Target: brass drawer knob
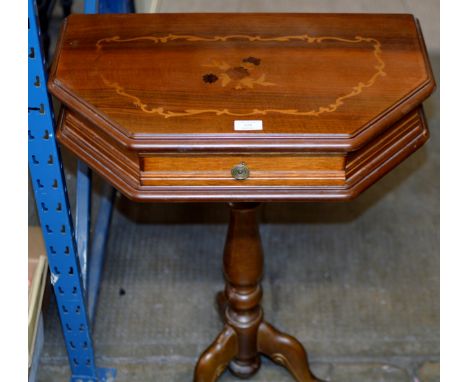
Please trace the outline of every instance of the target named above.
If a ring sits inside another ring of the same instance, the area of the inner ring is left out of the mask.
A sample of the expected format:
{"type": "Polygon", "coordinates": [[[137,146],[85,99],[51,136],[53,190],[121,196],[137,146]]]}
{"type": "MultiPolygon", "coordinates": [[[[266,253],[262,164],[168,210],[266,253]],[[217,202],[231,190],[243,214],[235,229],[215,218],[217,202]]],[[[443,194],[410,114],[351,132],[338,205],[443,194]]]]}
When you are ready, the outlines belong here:
{"type": "Polygon", "coordinates": [[[247,167],[246,163],[242,162],[241,163],[235,166],[231,169],[231,173],[234,179],[239,180],[244,180],[248,178],[250,174],[249,168],[247,167]]]}

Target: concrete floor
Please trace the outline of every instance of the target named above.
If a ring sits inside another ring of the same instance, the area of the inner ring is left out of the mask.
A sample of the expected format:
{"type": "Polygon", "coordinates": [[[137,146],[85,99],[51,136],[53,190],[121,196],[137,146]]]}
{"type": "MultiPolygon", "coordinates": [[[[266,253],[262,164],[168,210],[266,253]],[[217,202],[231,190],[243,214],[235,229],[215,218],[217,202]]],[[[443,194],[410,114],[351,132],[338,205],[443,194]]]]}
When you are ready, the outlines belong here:
{"type": "MultiPolygon", "coordinates": [[[[336,382],[439,382],[439,92],[424,104],[433,139],[420,150],[355,201],[343,204],[267,204],[261,211],[261,230],[266,257],[264,309],[267,317],[272,323],[298,337],[307,349],[313,370],[322,378],[336,382]]],[[[112,222],[94,334],[98,365],[118,368],[118,381],[190,381],[197,357],[216,335],[220,326],[213,304],[214,293],[222,287],[221,258],[227,219],[227,207],[218,204],[138,205],[119,197],[112,222]]],[[[315,0],[269,1],[159,0],[159,12],[223,11],[410,12],[420,18],[436,76],[439,79],[439,6],[437,1],[315,0]]],[[[69,371],[55,306],[52,302],[46,320],[45,344],[38,381],[49,382],[69,380],[69,371]]],[[[264,365],[252,381],[285,382],[293,379],[282,369],[264,359],[264,365]]],[[[74,158],[67,152],[63,152],[69,190],[74,188],[74,158]]],[[[36,224],[33,201],[30,197],[30,224],[36,224]]],[[[226,372],[220,380],[224,382],[237,380],[226,372]]]]}

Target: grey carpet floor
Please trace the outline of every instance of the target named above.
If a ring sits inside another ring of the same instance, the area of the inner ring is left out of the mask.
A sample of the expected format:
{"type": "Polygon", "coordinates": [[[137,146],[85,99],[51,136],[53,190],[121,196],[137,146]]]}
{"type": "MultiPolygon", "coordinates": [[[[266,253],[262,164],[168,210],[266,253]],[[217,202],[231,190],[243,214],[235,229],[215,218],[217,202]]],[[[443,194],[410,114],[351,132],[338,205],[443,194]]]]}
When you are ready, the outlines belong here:
{"type": "MultiPolygon", "coordinates": [[[[430,142],[355,201],[341,204],[266,204],[260,211],[261,231],[265,255],[264,308],[267,319],[279,328],[299,337],[308,352],[311,366],[318,376],[336,382],[439,382],[439,92],[424,104],[432,136],[430,142]]],[[[221,327],[214,306],[214,293],[222,288],[221,260],[228,213],[226,206],[218,204],[139,205],[118,197],[111,227],[94,332],[94,336],[98,365],[118,368],[118,381],[190,381],[197,357],[212,340],[221,327]]],[[[38,380],[42,382],[66,381],[70,376],[55,305],[53,301],[46,316],[45,341],[38,380]]],[[[264,367],[251,381],[285,382],[293,380],[283,369],[264,359],[264,367]]],[[[74,189],[74,160],[68,152],[63,152],[69,189],[74,189]]],[[[439,79],[439,58],[437,53],[430,53],[435,73],[439,79]]],[[[36,223],[33,200],[30,196],[30,224],[36,223]]],[[[233,376],[226,372],[219,381],[235,381],[233,376]]],[[[98,180],[95,192],[100,192],[98,180]]]]}

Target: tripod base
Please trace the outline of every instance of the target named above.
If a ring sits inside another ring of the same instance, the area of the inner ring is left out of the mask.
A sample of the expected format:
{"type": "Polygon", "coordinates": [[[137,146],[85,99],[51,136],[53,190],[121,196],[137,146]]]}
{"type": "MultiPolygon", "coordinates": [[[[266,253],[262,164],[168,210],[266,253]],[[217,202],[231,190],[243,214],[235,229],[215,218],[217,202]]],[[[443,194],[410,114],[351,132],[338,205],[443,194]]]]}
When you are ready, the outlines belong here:
{"type": "Polygon", "coordinates": [[[231,217],[224,255],[224,272],[226,280],[226,289],[217,296],[219,312],[225,324],[224,328],[215,340],[205,351],[201,356],[197,364],[194,378],[194,382],[215,382],[220,375],[228,368],[232,373],[240,378],[248,378],[256,373],[261,365],[261,354],[265,355],[278,364],[288,369],[297,382],[321,382],[309,370],[306,351],[299,341],[290,335],[280,332],[263,319],[263,312],[260,306],[262,294],[260,283],[263,266],[263,257],[259,233],[255,213],[256,204],[250,203],[232,203],[231,208],[231,217]]]}

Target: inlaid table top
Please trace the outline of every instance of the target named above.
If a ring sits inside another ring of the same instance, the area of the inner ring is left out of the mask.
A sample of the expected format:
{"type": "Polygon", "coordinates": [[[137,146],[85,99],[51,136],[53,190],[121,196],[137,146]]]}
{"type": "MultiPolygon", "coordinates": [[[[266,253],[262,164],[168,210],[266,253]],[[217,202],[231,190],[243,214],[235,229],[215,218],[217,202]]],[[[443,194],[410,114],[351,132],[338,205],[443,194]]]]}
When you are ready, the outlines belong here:
{"type": "Polygon", "coordinates": [[[140,14],[136,15],[73,15],[65,22],[50,76],[49,89],[64,104],[58,136],[61,142],[129,197],[138,200],[314,200],[347,199],[357,195],[422,145],[428,136],[420,103],[433,92],[434,82],[418,22],[410,15],[342,14],[140,14]]]}

